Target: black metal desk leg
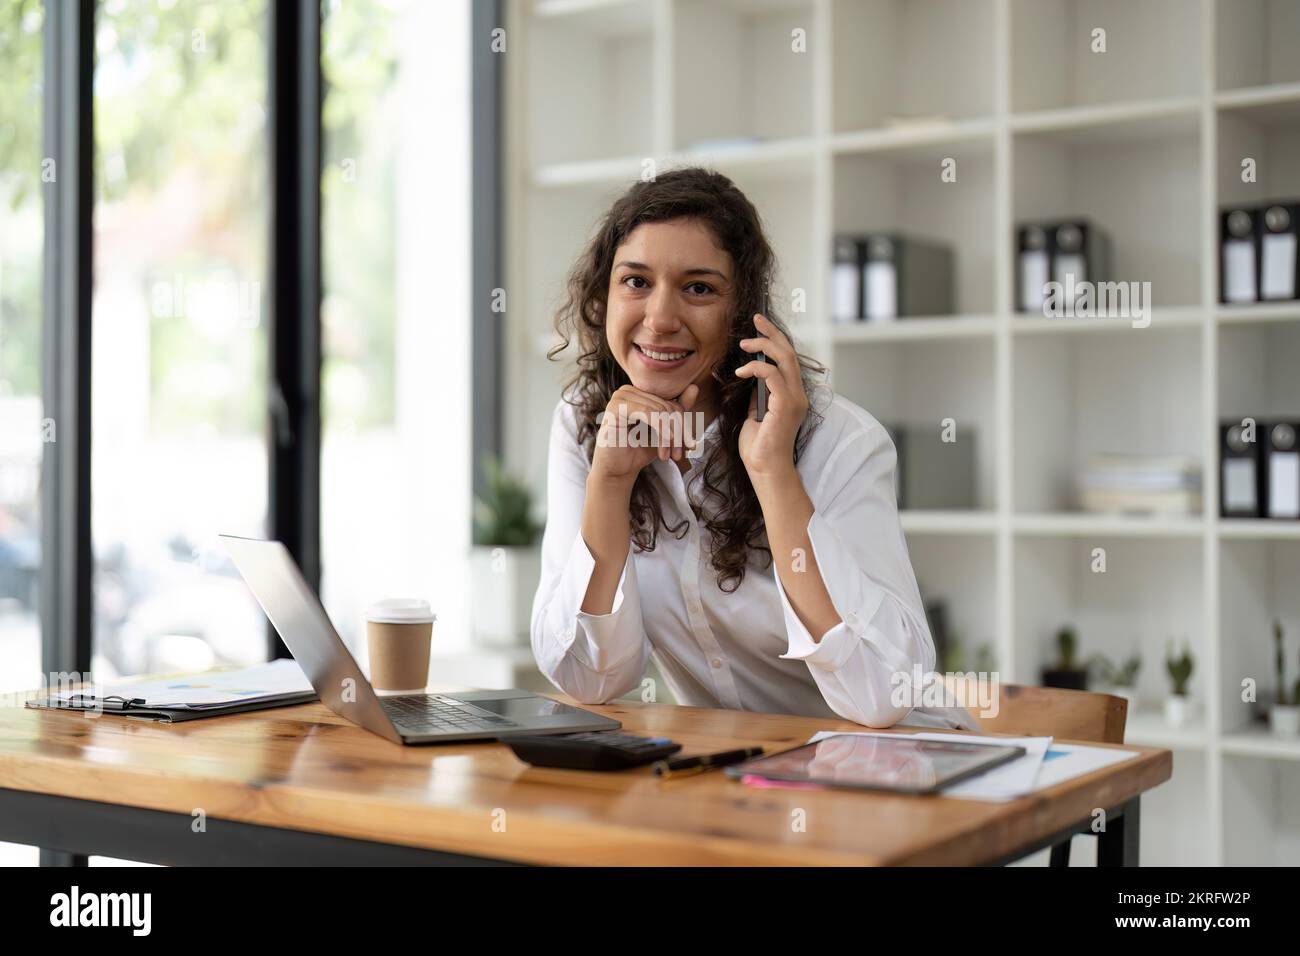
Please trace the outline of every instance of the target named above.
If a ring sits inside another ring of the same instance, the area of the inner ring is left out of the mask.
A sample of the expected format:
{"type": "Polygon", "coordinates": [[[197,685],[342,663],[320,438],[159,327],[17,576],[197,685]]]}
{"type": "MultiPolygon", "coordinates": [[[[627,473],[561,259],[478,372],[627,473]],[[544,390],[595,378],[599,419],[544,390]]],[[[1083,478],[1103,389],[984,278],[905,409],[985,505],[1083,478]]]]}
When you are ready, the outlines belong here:
{"type": "Polygon", "coordinates": [[[1120,807],[1118,815],[1111,813],[1108,817],[1105,831],[1098,834],[1097,855],[1097,867],[1133,866],[1139,866],[1140,822],[1140,797],[1135,797],[1120,807]]]}
{"type": "Polygon", "coordinates": [[[44,867],[83,867],[88,865],[88,859],[86,855],[70,853],[64,851],[39,848],[39,866],[44,867]]]}

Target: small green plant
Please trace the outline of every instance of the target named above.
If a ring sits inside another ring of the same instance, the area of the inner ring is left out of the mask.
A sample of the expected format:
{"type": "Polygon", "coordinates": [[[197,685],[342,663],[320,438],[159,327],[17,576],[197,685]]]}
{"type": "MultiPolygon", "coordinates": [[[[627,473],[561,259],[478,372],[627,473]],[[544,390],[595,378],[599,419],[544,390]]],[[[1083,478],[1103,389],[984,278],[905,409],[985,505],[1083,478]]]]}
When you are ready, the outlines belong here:
{"type": "MultiPolygon", "coordinates": [[[[948,649],[939,665],[940,670],[947,673],[964,673],[968,671],[966,664],[966,655],[962,644],[954,642],[948,649]]],[[[994,659],[991,646],[987,643],[981,643],[975,648],[971,670],[981,673],[991,673],[994,668],[994,659]]]]}
{"type": "Polygon", "coordinates": [[[1089,668],[1096,677],[1099,683],[1120,688],[1135,688],[1142,663],[1140,654],[1134,654],[1117,667],[1113,663],[1109,658],[1102,654],[1095,654],[1089,661],[1089,668]]]}
{"type": "Polygon", "coordinates": [[[1077,650],[1077,637],[1073,627],[1066,626],[1059,630],[1056,637],[1058,656],[1057,670],[1070,671],[1075,670],[1075,657],[1077,650]]]}
{"type": "Polygon", "coordinates": [[[1295,706],[1300,704],[1300,677],[1298,677],[1289,698],[1285,681],[1284,646],[1284,631],[1280,620],[1275,619],[1273,623],[1273,630],[1275,645],[1275,660],[1277,691],[1277,706],[1295,706]]]}
{"type": "Polygon", "coordinates": [[[1189,682],[1194,669],[1194,659],[1189,647],[1185,647],[1181,655],[1176,655],[1171,641],[1166,654],[1166,668],[1173,686],[1172,693],[1177,696],[1186,696],[1189,682]]]}
{"type": "Polygon", "coordinates": [[[962,645],[954,640],[946,647],[941,660],[937,661],[938,669],[945,673],[959,673],[964,671],[965,656],[962,645]]]}
{"type": "Polygon", "coordinates": [[[1118,668],[1114,675],[1113,682],[1116,687],[1132,688],[1136,686],[1137,679],[1142,667],[1142,662],[1140,654],[1133,654],[1118,668]]]}
{"type": "Polygon", "coordinates": [[[484,457],[484,469],[487,485],[484,495],[475,498],[474,505],[473,540],[475,545],[492,547],[529,546],[535,542],[541,527],[532,517],[532,495],[526,486],[506,474],[495,456],[484,457]]]}

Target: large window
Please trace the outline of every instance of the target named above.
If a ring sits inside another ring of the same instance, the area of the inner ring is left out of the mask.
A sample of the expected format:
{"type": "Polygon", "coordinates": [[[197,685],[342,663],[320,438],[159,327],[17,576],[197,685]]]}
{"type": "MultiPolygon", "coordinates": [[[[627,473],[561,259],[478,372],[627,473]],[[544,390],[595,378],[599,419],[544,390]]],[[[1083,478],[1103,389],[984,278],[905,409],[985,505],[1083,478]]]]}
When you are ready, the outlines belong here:
{"type": "Polygon", "coordinates": [[[53,423],[45,420],[41,398],[43,186],[57,172],[42,162],[42,76],[43,8],[39,0],[0,0],[0,223],[0,401],[0,694],[36,686],[42,666],[37,596],[40,559],[39,475],[44,441],[58,439],[53,423]]]}
{"type": "MultiPolygon", "coordinates": [[[[316,547],[313,509],[319,504],[323,600],[350,645],[364,651],[363,608],[377,597],[418,594],[435,602],[441,648],[467,643],[471,421],[470,234],[470,0],[93,0],[0,0],[0,693],[34,689],[46,670],[91,671],[97,680],[259,662],[269,653],[267,621],[229,561],[217,535],[280,536],[313,567],[316,547]],[[312,70],[321,55],[321,407],[315,405],[314,207],[301,190],[315,187],[312,70]],[[42,647],[41,592],[59,610],[42,647]],[[89,425],[84,423],[85,365],[90,364],[89,425]],[[92,591],[88,635],[80,596],[92,591]],[[318,464],[313,430],[318,410],[322,425],[318,464]],[[310,20],[319,9],[321,50],[310,20]],[[79,188],[93,166],[89,196],[79,188]]],[[[0,844],[0,858],[15,862],[31,853],[0,844]]]]}
{"type": "Polygon", "coordinates": [[[470,499],[469,108],[469,2],[432,4],[422,0],[345,0],[325,3],[321,50],[323,78],[322,235],[323,284],[322,595],[334,622],[351,647],[363,647],[365,604],[383,597],[416,596],[431,599],[438,615],[434,638],[439,650],[464,646],[469,631],[467,506],[470,499]]]}
{"type": "MultiPolygon", "coordinates": [[[[311,314],[268,314],[285,283],[305,283],[292,249],[279,251],[281,276],[267,276],[277,178],[287,165],[272,165],[271,100],[276,97],[285,131],[302,121],[289,86],[274,86],[271,0],[99,0],[93,6],[93,215],[60,220],[59,243],[92,229],[91,355],[59,354],[60,375],[76,375],[77,359],[90,360],[90,540],[93,546],[90,666],[99,679],[263,660],[268,651],[264,619],[216,538],[226,532],[253,536],[269,535],[270,440],[284,437],[285,419],[269,427],[272,322],[312,322],[311,314]]],[[[472,423],[470,397],[470,2],[428,4],[416,0],[321,0],[321,566],[323,599],[350,644],[359,645],[362,608],[376,597],[419,594],[438,604],[439,633],[463,644],[468,627],[466,560],[472,423]]],[[[53,424],[41,406],[42,230],[40,117],[56,101],[43,89],[41,0],[0,0],[0,674],[16,687],[31,686],[41,671],[38,600],[42,439],[53,424]]],[[[280,80],[314,54],[295,29],[274,48],[280,80]]],[[[310,480],[311,462],[275,474],[282,508],[295,494],[295,479],[310,480]]],[[[311,553],[312,522],[285,535],[311,553]]],[[[296,361],[293,335],[276,337],[282,361],[296,361]]],[[[299,183],[280,179],[282,212],[299,183]]],[[[289,426],[314,410],[303,409],[296,393],[289,426]]],[[[313,487],[303,488],[303,504],[314,506],[313,487]]],[[[73,514],[58,527],[85,528],[73,514]]]]}
{"type": "Polygon", "coordinates": [[[94,671],[98,677],[264,661],[267,651],[264,619],[226,558],[217,533],[264,536],[267,505],[265,264],[268,232],[268,0],[103,0],[97,11],[95,35],[95,203],[92,408],[92,532],[95,552],[94,671]]]}

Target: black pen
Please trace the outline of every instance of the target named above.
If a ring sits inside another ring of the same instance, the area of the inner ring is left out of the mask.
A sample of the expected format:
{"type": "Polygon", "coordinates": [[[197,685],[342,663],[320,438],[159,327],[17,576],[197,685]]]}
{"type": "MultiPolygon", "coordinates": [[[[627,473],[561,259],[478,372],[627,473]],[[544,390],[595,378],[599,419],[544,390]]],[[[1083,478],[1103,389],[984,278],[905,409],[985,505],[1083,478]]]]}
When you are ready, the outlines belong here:
{"type": "Polygon", "coordinates": [[[654,769],[656,774],[663,777],[682,776],[703,772],[718,767],[734,764],[763,754],[763,747],[751,747],[714,754],[676,758],[655,762],[654,769]]]}

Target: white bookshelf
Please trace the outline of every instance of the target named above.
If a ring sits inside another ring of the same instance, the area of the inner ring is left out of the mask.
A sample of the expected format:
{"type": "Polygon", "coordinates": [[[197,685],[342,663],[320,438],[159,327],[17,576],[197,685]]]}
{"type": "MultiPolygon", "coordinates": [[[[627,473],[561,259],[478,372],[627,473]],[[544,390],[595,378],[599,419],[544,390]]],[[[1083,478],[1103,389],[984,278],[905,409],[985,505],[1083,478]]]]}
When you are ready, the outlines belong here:
{"type": "Polygon", "coordinates": [[[1300,302],[1225,308],[1218,301],[1217,213],[1220,203],[1300,196],[1300,5],[1275,0],[514,0],[508,4],[506,233],[509,289],[506,436],[512,465],[543,492],[549,416],[567,369],[543,359],[565,272],[604,208],[653,161],[658,169],[703,162],[732,176],[762,212],[781,261],[780,292],[806,290],[807,312],[784,310],[802,350],[828,365],[833,386],[883,420],[935,425],[950,415],[976,444],[976,510],[903,513],[909,548],[922,588],[947,600],[952,627],[968,650],[988,642],[1005,680],[1034,683],[1059,625],[1075,624],[1083,652],[1145,657],[1128,739],[1175,750],[1175,778],[1145,798],[1142,854],[1146,863],[1300,863],[1300,742],[1273,739],[1239,700],[1243,676],[1272,688],[1270,620],[1281,616],[1290,635],[1289,668],[1300,658],[1300,526],[1218,518],[1218,421],[1233,415],[1300,415],[1300,302]],[[1148,329],[1122,321],[1040,319],[1014,313],[1014,224],[1078,214],[1100,223],[1112,237],[1113,278],[1152,282],[1154,308],[1148,329]],[[835,232],[886,228],[941,239],[956,249],[956,315],[872,325],[836,325],[827,314],[831,239],[835,232]],[[1204,469],[1204,511],[1195,516],[1147,518],[1083,514],[1075,509],[1070,479],[1090,452],[1148,451],[1194,456],[1204,469]],[[1165,641],[1174,636],[1191,642],[1199,715],[1184,728],[1168,728],[1160,714],[1165,641]],[[1237,169],[1246,154],[1258,160],[1258,183],[1242,184],[1237,169]],[[1089,51],[1092,28],[1107,30],[1107,53],[1089,51]],[[941,183],[939,163],[956,159],[957,182],[941,183]],[[1097,547],[1106,548],[1107,573],[1090,571],[1097,547]],[[806,30],[807,53],[789,49],[795,29],[806,30]]]}

